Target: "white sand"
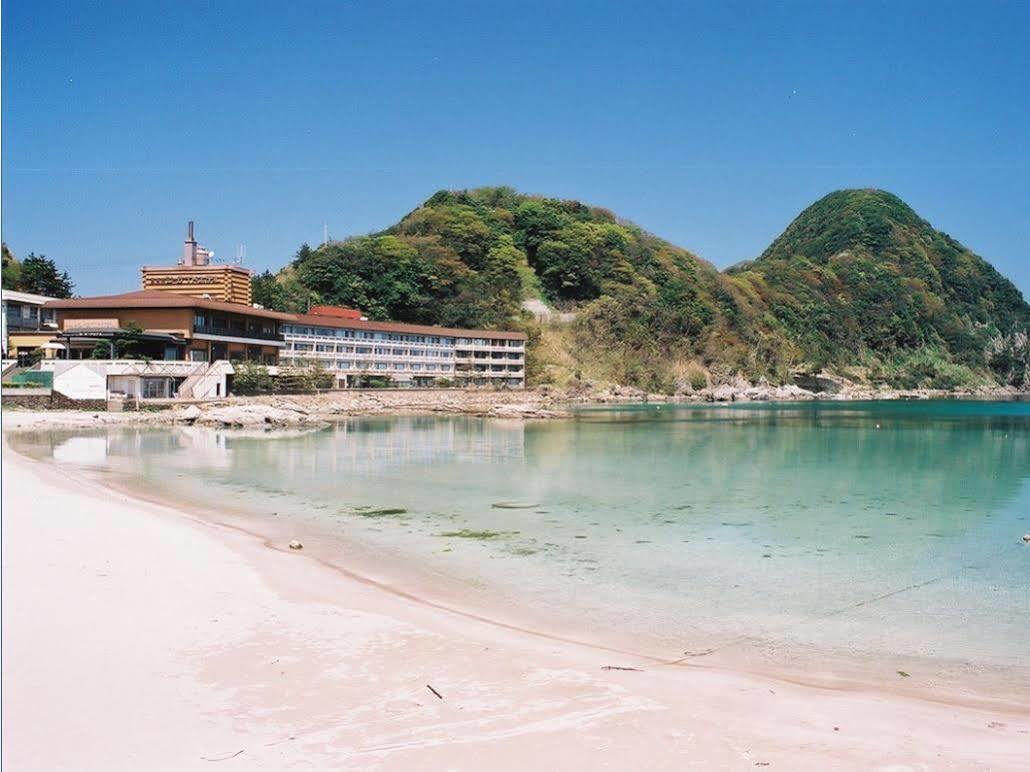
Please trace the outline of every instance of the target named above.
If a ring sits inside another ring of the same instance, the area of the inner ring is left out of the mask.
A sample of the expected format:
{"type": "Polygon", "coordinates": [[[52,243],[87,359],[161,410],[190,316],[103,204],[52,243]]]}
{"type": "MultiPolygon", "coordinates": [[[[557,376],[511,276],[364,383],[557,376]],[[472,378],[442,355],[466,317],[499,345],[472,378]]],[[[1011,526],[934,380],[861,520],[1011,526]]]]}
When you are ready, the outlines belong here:
{"type": "Polygon", "coordinates": [[[1003,712],[874,692],[821,689],[698,667],[671,667],[490,625],[389,593],[339,573],[303,555],[165,507],[133,499],[47,465],[27,460],[3,449],[3,763],[10,770],[283,769],[756,769],[1026,769],[1030,760],[1030,694],[1025,709],[1003,712]],[[604,665],[639,666],[643,672],[602,670],[604,665]]]}

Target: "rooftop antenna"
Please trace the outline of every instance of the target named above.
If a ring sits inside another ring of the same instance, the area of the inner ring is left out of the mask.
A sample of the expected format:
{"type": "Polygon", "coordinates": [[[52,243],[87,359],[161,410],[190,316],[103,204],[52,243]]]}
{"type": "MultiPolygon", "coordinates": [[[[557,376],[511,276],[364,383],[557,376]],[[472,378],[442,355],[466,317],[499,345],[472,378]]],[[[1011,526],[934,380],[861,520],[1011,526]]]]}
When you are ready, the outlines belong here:
{"type": "Polygon", "coordinates": [[[235,260],[234,262],[238,265],[243,264],[246,258],[246,244],[238,244],[237,247],[235,260]]]}

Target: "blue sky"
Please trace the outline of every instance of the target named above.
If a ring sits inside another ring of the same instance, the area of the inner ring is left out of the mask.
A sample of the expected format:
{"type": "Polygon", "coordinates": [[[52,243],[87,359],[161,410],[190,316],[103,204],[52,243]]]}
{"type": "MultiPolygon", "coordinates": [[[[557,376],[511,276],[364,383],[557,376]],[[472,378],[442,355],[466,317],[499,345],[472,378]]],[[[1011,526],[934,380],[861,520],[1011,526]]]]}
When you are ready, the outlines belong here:
{"type": "Polygon", "coordinates": [[[388,226],[438,189],[496,184],[603,205],[722,267],[756,255],[810,202],[838,187],[882,187],[899,195],[931,222],[988,259],[1030,294],[1030,3],[871,2],[539,3],[440,2],[136,3],[8,0],[3,7],[2,237],[18,255],[44,252],[72,274],[81,295],[136,289],[139,265],[172,263],[179,253],[186,219],[196,219],[199,239],[223,258],[245,243],[250,268],[279,268],[303,241],[319,242],[324,220],[335,238],[388,226]]]}

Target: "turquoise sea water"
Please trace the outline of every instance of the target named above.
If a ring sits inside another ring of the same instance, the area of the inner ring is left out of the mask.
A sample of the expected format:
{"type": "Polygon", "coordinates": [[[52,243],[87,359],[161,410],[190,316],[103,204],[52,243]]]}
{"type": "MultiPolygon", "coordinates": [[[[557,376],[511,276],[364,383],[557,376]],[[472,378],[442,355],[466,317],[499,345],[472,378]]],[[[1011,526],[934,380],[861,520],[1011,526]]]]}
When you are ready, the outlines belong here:
{"type": "Polygon", "coordinates": [[[1011,694],[1030,689],[1030,548],[1021,539],[1030,529],[1030,402],[941,401],[710,406],[638,406],[582,410],[574,420],[523,423],[458,417],[359,418],[308,434],[259,436],[192,428],[26,433],[13,438],[14,447],[41,458],[115,474],[181,505],[230,509],[261,532],[301,538],[320,555],[350,568],[356,553],[448,583],[481,607],[501,608],[504,619],[551,619],[566,633],[592,640],[629,641],[648,652],[819,673],[845,670],[874,678],[920,677],[928,683],[1004,682],[1011,694]]]}

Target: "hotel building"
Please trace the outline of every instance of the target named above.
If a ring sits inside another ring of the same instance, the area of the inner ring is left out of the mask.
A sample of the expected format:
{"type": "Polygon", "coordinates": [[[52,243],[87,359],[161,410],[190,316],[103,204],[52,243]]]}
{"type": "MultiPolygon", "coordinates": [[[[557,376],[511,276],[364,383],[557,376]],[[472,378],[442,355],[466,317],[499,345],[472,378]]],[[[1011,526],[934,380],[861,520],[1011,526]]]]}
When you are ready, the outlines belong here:
{"type": "Polygon", "coordinates": [[[373,385],[426,386],[454,385],[517,388],[525,387],[526,334],[515,332],[457,329],[366,320],[358,310],[329,306],[314,306],[305,314],[280,313],[251,305],[251,273],[235,265],[210,265],[211,252],[197,245],[190,222],[182,256],[176,266],[143,269],[143,290],[122,294],[48,301],[39,313],[47,318],[56,315],[52,330],[44,336],[63,361],[47,365],[63,382],[81,378],[93,396],[116,392],[144,398],[225,396],[231,388],[234,362],[247,361],[272,366],[302,367],[317,363],[333,374],[338,389],[373,385]],[[83,365],[74,367],[67,360],[79,360],[83,365]]]}
{"type": "Polygon", "coordinates": [[[339,388],[359,386],[386,380],[409,386],[429,386],[451,383],[458,386],[488,386],[510,388],[525,387],[525,360],[527,336],[523,333],[449,328],[343,318],[341,310],[330,307],[315,307],[310,314],[296,315],[282,326],[285,347],[280,356],[281,364],[301,366],[317,361],[334,374],[339,388]]]}
{"type": "Polygon", "coordinates": [[[47,304],[55,299],[46,296],[12,290],[2,289],[2,313],[0,317],[3,326],[1,335],[3,359],[16,359],[23,360],[36,350],[43,347],[51,340],[57,327],[55,311],[47,304]]]}

